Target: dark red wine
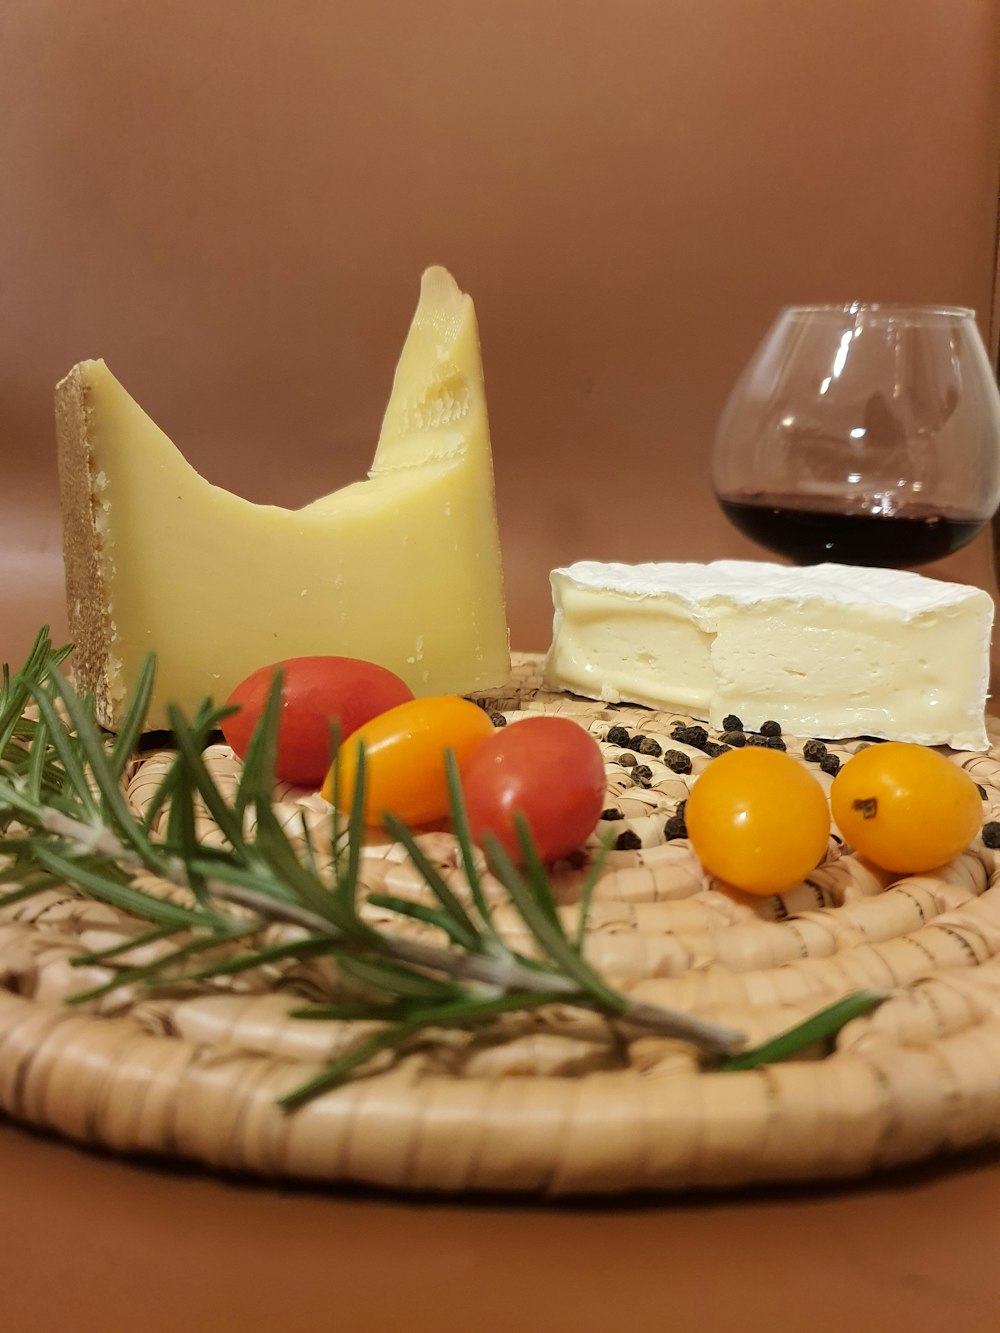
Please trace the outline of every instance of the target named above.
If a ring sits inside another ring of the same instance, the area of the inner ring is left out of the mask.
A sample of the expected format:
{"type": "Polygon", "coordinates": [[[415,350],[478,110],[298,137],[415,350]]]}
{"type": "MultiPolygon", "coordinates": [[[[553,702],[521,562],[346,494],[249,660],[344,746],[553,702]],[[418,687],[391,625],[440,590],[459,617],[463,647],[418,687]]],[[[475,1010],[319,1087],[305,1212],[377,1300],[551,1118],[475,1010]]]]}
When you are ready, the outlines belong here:
{"type": "Polygon", "coordinates": [[[982,528],[984,519],[914,506],[903,508],[892,516],[803,506],[802,497],[749,495],[738,498],[719,498],[720,505],[733,525],[753,540],[775,552],[804,565],[826,562],[896,568],[906,568],[937,560],[965,546],[982,528]]]}

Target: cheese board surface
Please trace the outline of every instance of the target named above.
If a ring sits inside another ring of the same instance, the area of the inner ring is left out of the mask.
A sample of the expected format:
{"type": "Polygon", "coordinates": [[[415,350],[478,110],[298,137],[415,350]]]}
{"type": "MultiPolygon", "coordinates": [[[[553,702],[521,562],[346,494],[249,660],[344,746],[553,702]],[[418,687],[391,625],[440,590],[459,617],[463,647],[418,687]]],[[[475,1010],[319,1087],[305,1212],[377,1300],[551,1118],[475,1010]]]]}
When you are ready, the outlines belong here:
{"type": "MultiPolygon", "coordinates": [[[[670,738],[678,715],[546,691],[536,656],[515,655],[511,685],[476,697],[510,724],[537,712],[573,717],[601,743],[608,781],[606,815],[584,849],[551,872],[555,896],[568,926],[574,923],[587,866],[602,834],[613,840],[588,915],[586,958],[626,994],[739,1028],[757,1045],[853,991],[874,987],[891,993],[882,1007],[842,1028],[832,1049],[742,1073],[707,1070],[683,1042],[635,1033],[583,1012],[557,1007],[506,1016],[486,1029],[426,1031],[399,1055],[384,1052],[346,1084],[289,1115],[276,1101],[371,1029],[371,1024],[293,1019],[289,1010],[331,993],[329,961],[293,961],[170,992],[122,987],[84,1006],[68,1007],[66,998],[107,978],[102,967],[75,968],[70,960],[139,933],[137,924],[112,907],[57,888],[3,908],[0,922],[0,1109],[15,1118],[115,1152],[164,1155],[234,1172],[442,1192],[496,1191],[546,1195],[663,1191],[764,1181],[857,1176],[988,1141],[1000,1125],[1000,884],[996,853],[979,842],[935,873],[906,877],[874,872],[832,837],[825,861],[800,886],[778,897],[754,899],[721,889],[668,824],[710,757],[670,738]],[[687,754],[691,773],[671,769],[656,748],[687,754]],[[656,741],[638,756],[612,727],[656,741]]],[[[362,851],[364,889],[420,898],[421,880],[400,846],[374,837],[362,851]]],[[[1000,812],[1000,727],[990,719],[988,752],[950,755],[985,791],[983,820],[1000,812]]],[[[318,831],[331,816],[318,796],[285,786],[275,791],[277,812],[286,824],[318,831]]],[[[170,755],[153,750],[135,756],[123,779],[129,804],[141,813],[170,755]]],[[[463,880],[455,838],[442,826],[421,834],[421,849],[460,894],[463,880]]],[[[237,780],[238,762],[226,746],[214,746],[206,757],[217,781],[237,780]]],[[[497,925],[514,940],[519,925],[493,885],[497,925]]],[[[198,834],[208,844],[223,835],[204,811],[198,834]]],[[[831,742],[828,752],[846,759],[863,741],[831,742]]],[[[803,741],[785,737],[789,753],[803,763],[803,741]]],[[[833,778],[810,764],[827,789],[833,778]]]]}

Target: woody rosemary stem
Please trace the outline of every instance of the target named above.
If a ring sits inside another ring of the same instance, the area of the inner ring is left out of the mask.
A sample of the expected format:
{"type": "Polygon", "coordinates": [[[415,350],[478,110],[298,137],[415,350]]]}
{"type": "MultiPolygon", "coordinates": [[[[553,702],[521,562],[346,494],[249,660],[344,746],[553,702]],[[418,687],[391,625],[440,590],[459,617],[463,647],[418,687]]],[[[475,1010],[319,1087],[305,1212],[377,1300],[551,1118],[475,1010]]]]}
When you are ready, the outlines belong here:
{"type": "MultiPolygon", "coordinates": [[[[648,1032],[694,1043],[706,1055],[717,1059],[733,1056],[743,1048],[745,1040],[742,1033],[684,1013],[622,997],[614,1013],[582,992],[570,977],[525,966],[513,958],[463,952],[379,932],[376,940],[379,954],[431,973],[441,973],[454,978],[479,982],[506,992],[523,992],[551,996],[552,1003],[568,1003],[598,1012],[648,1032]]],[[[313,937],[327,938],[333,951],[343,942],[338,932],[322,917],[297,904],[280,902],[250,888],[207,878],[203,887],[212,898],[251,910],[265,920],[301,927],[313,937]]],[[[110,856],[129,869],[146,869],[142,857],[124,845],[108,827],[86,824],[51,808],[41,810],[37,822],[49,832],[68,841],[82,851],[110,856]]],[[[180,858],[168,857],[158,871],[164,879],[178,887],[190,888],[188,872],[180,858]]]]}
{"type": "Polygon", "coordinates": [[[412,830],[387,814],[384,827],[408,857],[425,890],[418,898],[366,893],[360,872],[365,833],[363,753],[346,825],[331,811],[329,865],[321,868],[303,816],[301,836],[289,835],[272,802],[282,690],[279,672],[243,759],[235,792],[223,791],[205,760],[205,745],[227,711],[204,701],[191,719],[169,707],[175,757],[145,801],[145,817],[138,817],[123,792],[125,776],[144,724],[154,687],[155,658],[146,659],[116,737],[110,739],[94,718],[92,701],[77,694],[58,668],[69,649],[54,649],[43,629],[20,673],[0,672],[0,910],[62,883],[153,927],[136,937],[126,928],[117,943],[71,961],[111,969],[110,979],[67,1000],[82,1004],[123,986],[194,985],[296,959],[330,958],[342,974],[346,995],[291,1011],[295,1019],[377,1022],[376,1035],[351,1041],[314,1077],[279,1100],[288,1112],[364,1073],[374,1054],[405,1047],[416,1034],[449,1026],[476,1028],[511,1013],[553,1005],[589,1010],[622,1027],[625,1040],[645,1032],[689,1043],[713,1071],[750,1070],[829,1045],[843,1027],[885,1001],[887,992],[863,991],[847,995],[751,1049],[744,1034],[682,1012],[632,1000],[608,983],[584,957],[586,922],[607,846],[593,856],[581,889],[576,930],[566,931],[549,876],[523,820],[518,830],[525,862],[520,868],[492,838],[477,850],[471,834],[456,760],[445,752],[460,892],[425,854],[412,830]],[[525,953],[504,938],[480,876],[482,855],[531,942],[525,953]],[[398,922],[418,921],[448,943],[430,943],[364,920],[369,902],[398,922]],[[191,896],[187,904],[143,885],[133,872],[145,872],[191,896]],[[223,844],[203,845],[197,827],[206,812],[223,835],[223,844]],[[288,924],[297,936],[275,943],[263,934],[267,923],[288,924]],[[152,960],[128,961],[137,941],[155,945],[152,960]]]}

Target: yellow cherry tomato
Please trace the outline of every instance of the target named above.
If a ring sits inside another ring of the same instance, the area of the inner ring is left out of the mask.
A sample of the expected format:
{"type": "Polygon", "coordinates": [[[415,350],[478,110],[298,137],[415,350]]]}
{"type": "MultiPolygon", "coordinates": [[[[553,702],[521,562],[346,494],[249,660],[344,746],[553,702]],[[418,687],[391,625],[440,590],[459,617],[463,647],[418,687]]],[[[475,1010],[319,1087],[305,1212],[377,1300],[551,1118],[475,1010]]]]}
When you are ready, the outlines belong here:
{"type": "MultiPolygon", "coordinates": [[[[460,769],[475,749],[493,733],[493,724],[485,711],[469,701],[455,696],[436,696],[408,701],[380,714],[354,731],[341,747],[338,758],[339,776],[337,796],[340,810],[350,811],[356,783],[359,753],[363,745],[365,754],[365,819],[368,824],[379,824],[387,811],[408,824],[418,825],[442,818],[450,809],[444,751],[454,750],[460,769]]],[[[332,803],[334,794],[333,768],[321,788],[323,797],[332,803]]]]}
{"type": "Polygon", "coordinates": [[[948,862],[967,846],[982,824],[982,804],[978,789],[968,774],[934,750],[912,743],[890,742],[873,745],[853,756],[840,770],[830,791],[834,818],[845,839],[857,852],[883,869],[899,873],[919,873],[948,862]]]}
{"type": "Polygon", "coordinates": [[[685,808],[685,820],[691,844],[705,868],[725,882],[754,895],[778,894],[801,882],[818,865],[828,844],[830,816],[826,795],[818,782],[802,765],[784,752],[755,747],[730,751],[713,760],[694,783],[685,808]]]}

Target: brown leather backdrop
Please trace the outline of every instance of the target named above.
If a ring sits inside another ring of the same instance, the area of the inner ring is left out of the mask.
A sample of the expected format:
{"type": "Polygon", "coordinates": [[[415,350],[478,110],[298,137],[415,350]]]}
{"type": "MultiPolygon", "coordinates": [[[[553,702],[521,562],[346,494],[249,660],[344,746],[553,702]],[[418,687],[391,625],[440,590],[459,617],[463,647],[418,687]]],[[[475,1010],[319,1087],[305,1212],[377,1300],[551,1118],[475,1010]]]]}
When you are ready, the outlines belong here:
{"type": "MultiPolygon", "coordinates": [[[[604,0],[302,0],[284,3],[9,0],[0,9],[0,656],[16,659],[41,620],[63,623],[50,403],[52,384],[78,358],[100,355],[206,476],[253,499],[296,505],[364,474],[423,266],[442,261],[476,299],[482,331],[514,646],[540,647],[548,640],[548,568],[575,558],[697,558],[757,552],[725,526],[707,491],[707,452],[724,395],[779,304],[857,298],[971,304],[990,335],[997,214],[997,9],[992,0],[604,0]]],[[[23,1330],[393,1328],[637,1328],[996,1329],[999,1160],[993,1154],[864,1186],[585,1210],[415,1203],[248,1186],[106,1161],[6,1126],[0,1129],[0,1312],[23,1330]]],[[[985,540],[947,566],[950,574],[994,587],[985,540]]]]}

